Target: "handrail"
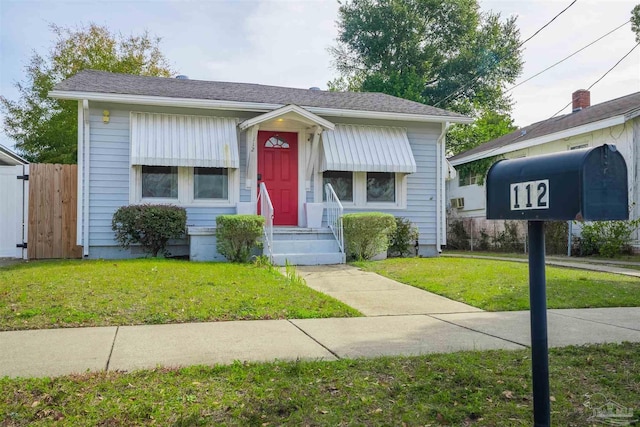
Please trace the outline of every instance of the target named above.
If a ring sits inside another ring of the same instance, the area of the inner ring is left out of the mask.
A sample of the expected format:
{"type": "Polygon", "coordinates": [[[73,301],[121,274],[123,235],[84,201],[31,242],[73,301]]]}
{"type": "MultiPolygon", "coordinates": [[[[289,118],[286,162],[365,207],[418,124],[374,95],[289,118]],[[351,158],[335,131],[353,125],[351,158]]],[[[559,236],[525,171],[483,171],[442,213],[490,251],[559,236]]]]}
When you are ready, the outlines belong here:
{"type": "Polygon", "coordinates": [[[333,188],[330,183],[325,184],[327,214],[327,222],[329,227],[333,233],[339,246],[340,252],[345,254],[344,243],[343,225],[342,223],[343,207],[333,188]]]}
{"type": "Polygon", "coordinates": [[[259,202],[261,199],[261,214],[265,219],[264,228],[265,244],[268,256],[270,262],[273,262],[273,230],[274,208],[265,184],[260,182],[260,190],[258,198],[259,202]]]}

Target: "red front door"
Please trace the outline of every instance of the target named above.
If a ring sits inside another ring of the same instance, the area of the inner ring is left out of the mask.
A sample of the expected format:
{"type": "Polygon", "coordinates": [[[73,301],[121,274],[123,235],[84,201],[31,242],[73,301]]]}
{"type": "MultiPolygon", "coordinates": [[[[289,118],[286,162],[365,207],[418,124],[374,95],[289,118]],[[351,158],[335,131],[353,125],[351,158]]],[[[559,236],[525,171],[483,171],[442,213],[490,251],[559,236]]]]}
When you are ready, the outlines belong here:
{"type": "Polygon", "coordinates": [[[264,182],[274,207],[274,225],[298,225],[298,133],[285,132],[259,131],[257,140],[258,144],[258,182],[264,182]]]}

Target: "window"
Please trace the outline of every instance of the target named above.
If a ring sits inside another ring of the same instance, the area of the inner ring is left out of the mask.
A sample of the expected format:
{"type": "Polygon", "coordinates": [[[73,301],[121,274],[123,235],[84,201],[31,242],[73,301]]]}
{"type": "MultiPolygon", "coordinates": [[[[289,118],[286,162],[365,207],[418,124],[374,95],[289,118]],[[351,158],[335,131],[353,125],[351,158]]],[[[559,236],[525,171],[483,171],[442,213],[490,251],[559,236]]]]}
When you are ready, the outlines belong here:
{"type": "Polygon", "coordinates": [[[569,150],[574,150],[583,149],[588,147],[588,144],[581,144],[577,145],[571,146],[570,145],[569,150]]]}
{"type": "Polygon", "coordinates": [[[395,173],[385,172],[367,172],[367,185],[366,192],[367,202],[395,202],[395,173]]]}
{"type": "Polygon", "coordinates": [[[183,206],[234,206],[239,197],[240,186],[239,173],[238,169],[230,168],[162,166],[134,165],[131,170],[130,203],[171,203],[183,206]]]}
{"type": "Polygon", "coordinates": [[[286,149],[289,148],[289,144],[278,136],[274,136],[270,138],[265,142],[265,147],[268,148],[282,148],[286,149]]]}
{"type": "MultiPolygon", "coordinates": [[[[325,171],[323,174],[323,195],[324,193],[324,189],[327,183],[331,184],[339,200],[343,202],[353,202],[353,172],[345,171],[325,171]]],[[[326,193],[324,196],[324,200],[326,200],[326,193]]]]}
{"type": "Polygon", "coordinates": [[[204,168],[196,167],[194,170],[194,199],[228,199],[228,170],[221,168],[204,168]]]}
{"type": "Polygon", "coordinates": [[[482,181],[482,176],[479,174],[470,175],[466,175],[460,174],[459,177],[459,187],[478,184],[478,183],[482,181]]]}
{"type": "Polygon", "coordinates": [[[142,198],[163,198],[178,199],[178,167],[162,166],[142,166],[142,198]]]}

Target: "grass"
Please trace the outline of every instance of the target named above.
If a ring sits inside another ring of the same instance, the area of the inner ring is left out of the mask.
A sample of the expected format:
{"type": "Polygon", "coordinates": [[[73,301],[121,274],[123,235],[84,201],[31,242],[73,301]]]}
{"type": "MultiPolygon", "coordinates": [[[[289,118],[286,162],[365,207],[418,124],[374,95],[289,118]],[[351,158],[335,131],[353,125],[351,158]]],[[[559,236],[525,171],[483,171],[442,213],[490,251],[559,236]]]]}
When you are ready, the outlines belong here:
{"type": "Polygon", "coordinates": [[[0,269],[0,330],[119,325],[172,323],[253,319],[268,319],[359,316],[357,311],[334,299],[311,289],[302,282],[285,277],[272,268],[228,263],[196,263],[185,261],[157,259],[138,259],[140,260],[30,262],[0,269]]]}
{"type": "MultiPolygon", "coordinates": [[[[161,425],[166,426],[238,425],[243,426],[302,426],[391,425],[532,426],[531,364],[528,350],[470,352],[426,356],[347,360],[332,362],[307,361],[187,368],[175,370],[161,368],[130,373],[116,372],[77,375],[48,379],[0,379],[0,426],[33,426],[61,424],[75,426],[161,425]]],[[[571,426],[592,425],[588,420],[593,408],[610,400],[635,411],[635,420],[640,416],[640,344],[625,343],[556,349],[550,350],[550,387],[552,398],[552,425],[571,426]]]]}
{"type": "MultiPolygon", "coordinates": [[[[353,264],[359,267],[434,293],[490,311],[528,310],[529,306],[528,273],[528,264],[524,263],[478,259],[442,257],[438,258],[397,258],[374,262],[362,262],[353,264]]],[[[629,307],[640,307],[640,280],[633,277],[581,270],[547,267],[546,271],[548,308],[629,307]]]]}

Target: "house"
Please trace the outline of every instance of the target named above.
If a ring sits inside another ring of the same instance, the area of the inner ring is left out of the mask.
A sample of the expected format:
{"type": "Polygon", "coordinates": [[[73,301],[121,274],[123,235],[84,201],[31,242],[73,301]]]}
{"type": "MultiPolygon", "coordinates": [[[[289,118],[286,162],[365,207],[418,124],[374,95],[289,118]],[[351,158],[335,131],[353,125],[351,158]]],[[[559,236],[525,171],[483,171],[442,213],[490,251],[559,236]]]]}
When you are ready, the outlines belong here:
{"type": "Polygon", "coordinates": [[[28,162],[8,148],[0,145],[0,186],[2,197],[2,203],[0,203],[0,258],[26,258],[26,247],[28,219],[27,211],[28,197],[28,183],[25,178],[28,173],[28,162]]]}
{"type": "MultiPolygon", "coordinates": [[[[572,113],[535,123],[447,159],[458,171],[458,179],[448,182],[447,195],[450,217],[463,219],[473,225],[475,230],[486,229],[496,225],[485,219],[485,199],[484,176],[480,174],[473,175],[464,173],[464,165],[487,159],[512,158],[527,157],[563,151],[587,148],[607,144],[614,144],[626,160],[628,172],[628,186],[631,218],[640,218],[640,188],[638,184],[638,177],[640,157],[640,92],[635,93],[594,105],[590,105],[590,92],[585,90],[578,90],[572,94],[572,113]]],[[[633,246],[640,246],[637,234],[633,246]]]]}
{"type": "Polygon", "coordinates": [[[444,136],[450,123],[468,123],[472,120],[456,113],[379,93],[344,93],[249,84],[192,80],[183,75],[176,78],[146,77],[87,70],[81,72],[56,85],[49,95],[55,99],[78,100],[78,244],[83,246],[84,258],[119,258],[139,255],[138,247],[125,252],[117,246],[111,226],[112,215],[119,206],[140,203],[169,203],[187,208],[189,241],[177,242],[171,249],[172,254],[188,254],[195,260],[221,259],[215,250],[215,219],[220,214],[260,213],[266,216],[265,251],[276,263],[313,264],[345,262],[336,217],[345,212],[380,211],[410,219],[419,228],[419,255],[436,256],[446,241],[445,227],[444,136]],[[326,202],[326,183],[334,190],[326,202]]]}

